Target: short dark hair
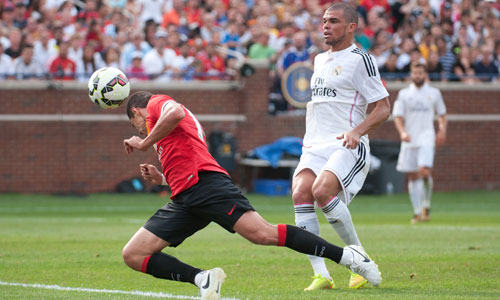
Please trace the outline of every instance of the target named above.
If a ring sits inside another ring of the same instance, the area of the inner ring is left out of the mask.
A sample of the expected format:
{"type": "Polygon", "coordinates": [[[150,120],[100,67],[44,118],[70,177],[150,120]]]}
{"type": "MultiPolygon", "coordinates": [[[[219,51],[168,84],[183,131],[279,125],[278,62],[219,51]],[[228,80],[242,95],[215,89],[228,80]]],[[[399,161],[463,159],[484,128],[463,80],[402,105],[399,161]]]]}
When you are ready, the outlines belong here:
{"type": "Polygon", "coordinates": [[[346,22],[351,23],[355,23],[357,27],[358,23],[358,14],[355,7],[354,7],[350,4],[343,2],[337,2],[327,8],[326,11],[335,10],[342,10],[343,12],[344,18],[346,22]]]}
{"type": "Polygon", "coordinates": [[[411,64],[411,70],[413,70],[415,68],[422,68],[426,74],[427,72],[427,68],[426,64],[418,62],[411,64]]]}
{"type": "Polygon", "coordinates": [[[146,108],[147,105],[150,99],[153,95],[152,93],[145,91],[139,91],[134,93],[128,98],[127,107],[127,115],[129,119],[133,119],[134,115],[132,111],[132,108],[146,108]]]}

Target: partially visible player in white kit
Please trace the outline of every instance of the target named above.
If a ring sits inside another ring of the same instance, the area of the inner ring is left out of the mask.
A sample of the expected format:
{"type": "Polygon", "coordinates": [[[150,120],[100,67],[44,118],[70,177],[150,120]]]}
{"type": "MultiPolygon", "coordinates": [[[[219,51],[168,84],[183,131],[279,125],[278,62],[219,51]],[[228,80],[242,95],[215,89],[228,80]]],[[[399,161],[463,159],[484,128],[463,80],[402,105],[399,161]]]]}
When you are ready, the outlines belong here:
{"type": "Polygon", "coordinates": [[[408,190],[414,213],[411,223],[429,220],[430,204],[433,186],[431,173],[433,166],[435,147],[445,144],[447,124],[446,108],[440,91],[426,83],[427,73],[425,65],[421,64],[413,64],[411,68],[410,75],[412,82],[409,87],[402,89],[399,93],[394,106],[393,113],[395,124],[401,139],[401,148],[396,169],[400,172],[408,173],[408,190]],[[439,130],[436,136],[434,126],[434,115],[438,115],[439,130]]]}
{"type": "MultiPolygon", "coordinates": [[[[321,208],[327,219],[344,243],[357,245],[364,251],[356,232],[347,206],[361,188],[368,172],[370,160],[369,143],[367,133],[382,124],[390,115],[390,104],[388,100],[388,93],[381,81],[379,72],[373,58],[353,44],[355,31],[357,27],[358,16],[355,8],[346,3],[338,2],[326,9],[323,18],[323,30],[325,43],[330,46],[329,50],[316,56],[314,63],[314,73],[311,79],[312,99],[307,105],[306,122],[306,131],[303,144],[303,152],[293,177],[292,196],[294,204],[296,225],[319,236],[320,228],[314,206],[314,202],[321,208]],[[374,103],[373,110],[366,116],[366,111],[369,103],[374,103]]],[[[336,287],[327,269],[323,258],[308,255],[314,271],[313,282],[304,290],[330,289],[336,287]]],[[[358,288],[367,283],[366,279],[352,273],[349,288],[358,288]]]]}

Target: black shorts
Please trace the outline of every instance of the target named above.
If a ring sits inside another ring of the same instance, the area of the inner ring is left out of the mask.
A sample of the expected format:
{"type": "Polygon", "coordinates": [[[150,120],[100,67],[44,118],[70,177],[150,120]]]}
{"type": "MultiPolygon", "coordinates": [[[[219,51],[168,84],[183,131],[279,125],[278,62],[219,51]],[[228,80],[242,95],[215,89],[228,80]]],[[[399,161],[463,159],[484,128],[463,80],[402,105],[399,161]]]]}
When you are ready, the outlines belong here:
{"type": "Polygon", "coordinates": [[[239,218],[246,212],[254,209],[228,176],[219,172],[200,172],[198,183],[177,195],[172,202],[167,204],[156,212],[146,223],[143,227],[162,239],[170,243],[170,246],[175,247],[182,243],[185,239],[208,225],[211,221],[215,222],[230,232],[234,233],[233,227],[239,218]]]}

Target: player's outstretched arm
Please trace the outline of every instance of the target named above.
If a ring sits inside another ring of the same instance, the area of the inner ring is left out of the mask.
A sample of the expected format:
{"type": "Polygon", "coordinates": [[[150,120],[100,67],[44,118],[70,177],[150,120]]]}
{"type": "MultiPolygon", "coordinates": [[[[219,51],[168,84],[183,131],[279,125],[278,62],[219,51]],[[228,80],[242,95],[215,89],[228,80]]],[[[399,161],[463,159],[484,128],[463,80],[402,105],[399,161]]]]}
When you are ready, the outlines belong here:
{"type": "Polygon", "coordinates": [[[180,104],[174,101],[168,101],[162,111],[161,115],[153,129],[145,139],[143,140],[142,147],[146,150],[153,146],[155,143],[169,135],[177,126],[181,120],[185,117],[185,113],[180,104]]]}

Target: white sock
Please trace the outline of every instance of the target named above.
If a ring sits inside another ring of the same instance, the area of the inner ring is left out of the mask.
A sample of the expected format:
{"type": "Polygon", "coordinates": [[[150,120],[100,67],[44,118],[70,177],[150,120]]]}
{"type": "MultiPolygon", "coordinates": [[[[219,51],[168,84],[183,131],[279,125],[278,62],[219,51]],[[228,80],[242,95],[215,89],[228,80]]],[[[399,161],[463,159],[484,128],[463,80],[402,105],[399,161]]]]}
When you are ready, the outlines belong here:
{"type": "Polygon", "coordinates": [[[196,286],[200,288],[202,283],[201,282],[202,278],[203,280],[203,275],[208,271],[204,271],[197,273],[195,276],[194,282],[196,286]]]}
{"type": "Polygon", "coordinates": [[[353,253],[350,251],[346,251],[344,247],[344,249],[343,254],[339,262],[340,265],[345,266],[351,265],[354,259],[353,253]]]}
{"type": "Polygon", "coordinates": [[[424,195],[422,204],[423,208],[428,209],[430,209],[431,204],[431,200],[433,188],[433,180],[432,176],[427,177],[429,178],[423,180],[424,190],[424,195]]]}
{"type": "Polygon", "coordinates": [[[411,202],[413,207],[414,213],[414,215],[422,215],[422,201],[424,188],[423,185],[423,181],[422,179],[419,179],[415,180],[410,180],[408,183],[408,189],[411,202]]]}
{"type": "Polygon", "coordinates": [[[342,240],[346,245],[357,245],[362,247],[353,224],[351,216],[346,204],[337,197],[333,197],[322,209],[328,221],[332,226],[342,240]]]}
{"type": "MultiPolygon", "coordinates": [[[[295,214],[295,220],[296,226],[303,229],[320,236],[320,227],[318,219],[313,204],[302,204],[294,206],[295,214]]],[[[310,255],[307,255],[308,259],[309,259],[313,269],[315,275],[320,274],[325,278],[330,279],[331,277],[326,267],[325,261],[323,257],[319,257],[310,255]]]]}

